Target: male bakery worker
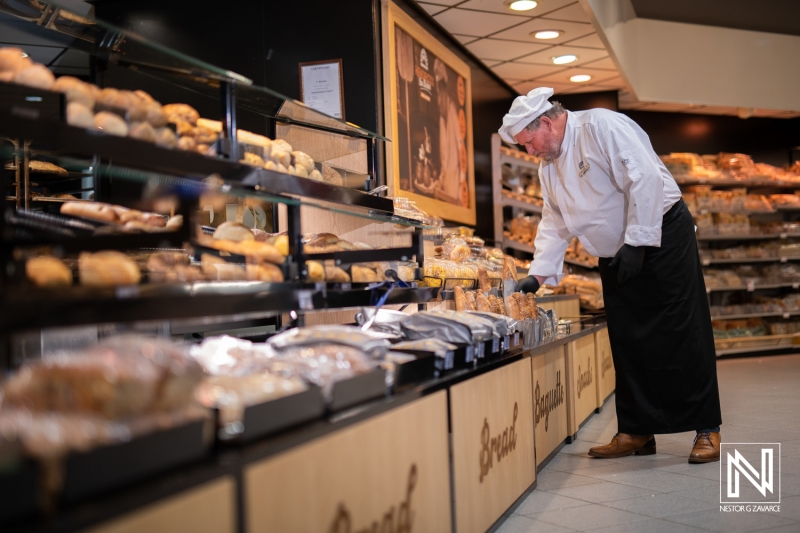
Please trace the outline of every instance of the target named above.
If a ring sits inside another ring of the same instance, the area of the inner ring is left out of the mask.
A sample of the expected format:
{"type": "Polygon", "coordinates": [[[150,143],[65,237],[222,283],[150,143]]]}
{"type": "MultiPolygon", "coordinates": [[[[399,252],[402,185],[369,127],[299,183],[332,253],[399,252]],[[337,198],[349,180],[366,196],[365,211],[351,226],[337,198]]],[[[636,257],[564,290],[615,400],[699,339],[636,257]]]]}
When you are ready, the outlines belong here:
{"type": "Polygon", "coordinates": [[[628,117],[602,108],[569,113],[559,103],[547,101],[554,89],[541,87],[515,99],[498,132],[505,141],[523,145],[528,153],[542,158],[539,173],[544,206],[535,241],[535,253],[529,276],[519,281],[517,290],[534,293],[542,283],[559,280],[568,243],[576,235],[588,251],[598,257],[612,354],[616,372],[616,404],[618,432],[609,444],[591,448],[588,454],[599,459],[656,453],[655,434],[697,431],[689,463],[719,461],[721,415],[710,312],[696,242],[694,224],[676,182],[655,153],[645,132],[628,117]]]}

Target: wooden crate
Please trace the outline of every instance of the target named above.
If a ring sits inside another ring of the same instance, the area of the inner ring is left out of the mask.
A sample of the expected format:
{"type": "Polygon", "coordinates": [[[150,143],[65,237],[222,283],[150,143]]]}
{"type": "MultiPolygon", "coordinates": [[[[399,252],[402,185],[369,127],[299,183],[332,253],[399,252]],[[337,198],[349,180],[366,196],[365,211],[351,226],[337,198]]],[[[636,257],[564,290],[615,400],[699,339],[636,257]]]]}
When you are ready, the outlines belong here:
{"type": "Polygon", "coordinates": [[[454,386],[450,390],[450,406],[452,430],[456,530],[460,533],[484,532],[535,482],[536,473],[532,405],[531,360],[527,358],[454,386]]]}
{"type": "Polygon", "coordinates": [[[152,532],[200,533],[233,533],[237,531],[236,520],[236,504],[235,483],[232,477],[225,476],[131,512],[83,532],[86,533],[129,533],[152,532]]]}
{"type": "Polygon", "coordinates": [[[607,327],[595,333],[595,345],[597,377],[597,408],[602,407],[607,399],[615,391],[615,370],[611,350],[607,327]]]}
{"type": "Polygon", "coordinates": [[[575,435],[581,425],[593,412],[597,406],[597,374],[594,335],[587,335],[567,344],[567,367],[568,425],[569,435],[575,435]]]}
{"type": "Polygon", "coordinates": [[[533,408],[534,412],[536,463],[538,468],[548,457],[555,450],[563,443],[568,435],[568,408],[565,347],[562,346],[532,357],[533,408]]]}
{"type": "Polygon", "coordinates": [[[274,532],[288,533],[360,531],[412,531],[426,532],[451,531],[449,460],[448,452],[447,392],[441,391],[276,455],[251,464],[244,471],[245,530],[249,533],[274,532]]]}

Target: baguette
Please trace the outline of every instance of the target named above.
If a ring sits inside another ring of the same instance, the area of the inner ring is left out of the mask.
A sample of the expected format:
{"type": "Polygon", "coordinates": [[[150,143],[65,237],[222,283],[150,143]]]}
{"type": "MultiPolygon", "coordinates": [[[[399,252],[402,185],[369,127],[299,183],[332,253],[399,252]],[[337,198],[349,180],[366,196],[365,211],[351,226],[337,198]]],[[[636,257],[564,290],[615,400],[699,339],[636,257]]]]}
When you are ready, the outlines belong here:
{"type": "Polygon", "coordinates": [[[477,271],[479,287],[479,290],[487,294],[491,289],[491,285],[489,279],[488,274],[485,268],[479,266],[477,271]]]}
{"type": "Polygon", "coordinates": [[[60,207],[60,212],[65,215],[81,217],[104,222],[115,223],[119,223],[119,217],[116,211],[108,204],[96,202],[66,202],[60,207]]]}
{"type": "Polygon", "coordinates": [[[467,299],[465,295],[465,292],[461,286],[457,285],[454,288],[454,298],[457,311],[463,311],[467,310],[467,299]]]}
{"type": "Polygon", "coordinates": [[[478,293],[476,297],[476,310],[486,312],[492,312],[492,307],[487,297],[482,293],[478,293]]]}

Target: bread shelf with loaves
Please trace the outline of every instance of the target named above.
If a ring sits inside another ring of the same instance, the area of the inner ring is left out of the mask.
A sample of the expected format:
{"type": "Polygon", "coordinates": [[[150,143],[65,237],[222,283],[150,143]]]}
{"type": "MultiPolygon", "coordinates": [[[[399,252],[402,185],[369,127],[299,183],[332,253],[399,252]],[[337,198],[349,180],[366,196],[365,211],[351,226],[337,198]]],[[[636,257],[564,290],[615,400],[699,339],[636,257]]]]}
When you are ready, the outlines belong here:
{"type": "Polygon", "coordinates": [[[725,153],[704,155],[685,153],[674,153],[661,157],[683,190],[683,198],[695,218],[697,236],[715,332],[718,356],[795,347],[791,339],[770,336],[784,332],[795,314],[800,278],[796,260],[800,251],[797,210],[800,205],[800,165],[783,168],[756,162],[746,154],[725,153]],[[742,341],[726,340],[731,337],[745,337],[742,341]]]}

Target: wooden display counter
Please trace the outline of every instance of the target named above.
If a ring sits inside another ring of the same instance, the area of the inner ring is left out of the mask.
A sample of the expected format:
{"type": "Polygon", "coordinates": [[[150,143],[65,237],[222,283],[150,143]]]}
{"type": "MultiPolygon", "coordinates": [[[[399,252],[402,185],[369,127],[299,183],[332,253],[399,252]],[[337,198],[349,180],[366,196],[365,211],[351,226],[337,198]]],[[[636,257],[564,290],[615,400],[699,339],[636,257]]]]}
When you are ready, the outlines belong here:
{"type": "Polygon", "coordinates": [[[456,530],[460,533],[479,533],[487,530],[534,482],[536,476],[532,404],[531,361],[528,357],[450,387],[450,402],[456,530]]]}
{"type": "Polygon", "coordinates": [[[607,399],[615,391],[615,371],[607,328],[603,328],[595,333],[595,345],[597,377],[597,405],[598,409],[602,407],[607,399]]]}
{"type": "Polygon", "coordinates": [[[552,309],[555,311],[557,318],[568,318],[577,319],[580,315],[580,300],[578,294],[572,294],[568,295],[559,295],[536,297],[537,306],[547,310],[552,309]]]}
{"type": "Polygon", "coordinates": [[[447,392],[440,391],[287,451],[244,467],[244,505],[246,532],[251,533],[268,532],[303,533],[312,531],[338,533],[362,531],[413,531],[446,531],[451,530],[447,416],[447,392]]]}
{"type": "Polygon", "coordinates": [[[566,357],[568,408],[568,434],[574,437],[582,425],[589,417],[597,407],[597,373],[595,347],[595,335],[591,334],[580,338],[566,346],[566,357]]]}
{"type": "Polygon", "coordinates": [[[536,462],[537,468],[544,465],[554,452],[559,450],[569,434],[568,427],[568,411],[566,387],[566,363],[565,346],[558,347],[532,356],[533,407],[534,411],[536,462]]]}

